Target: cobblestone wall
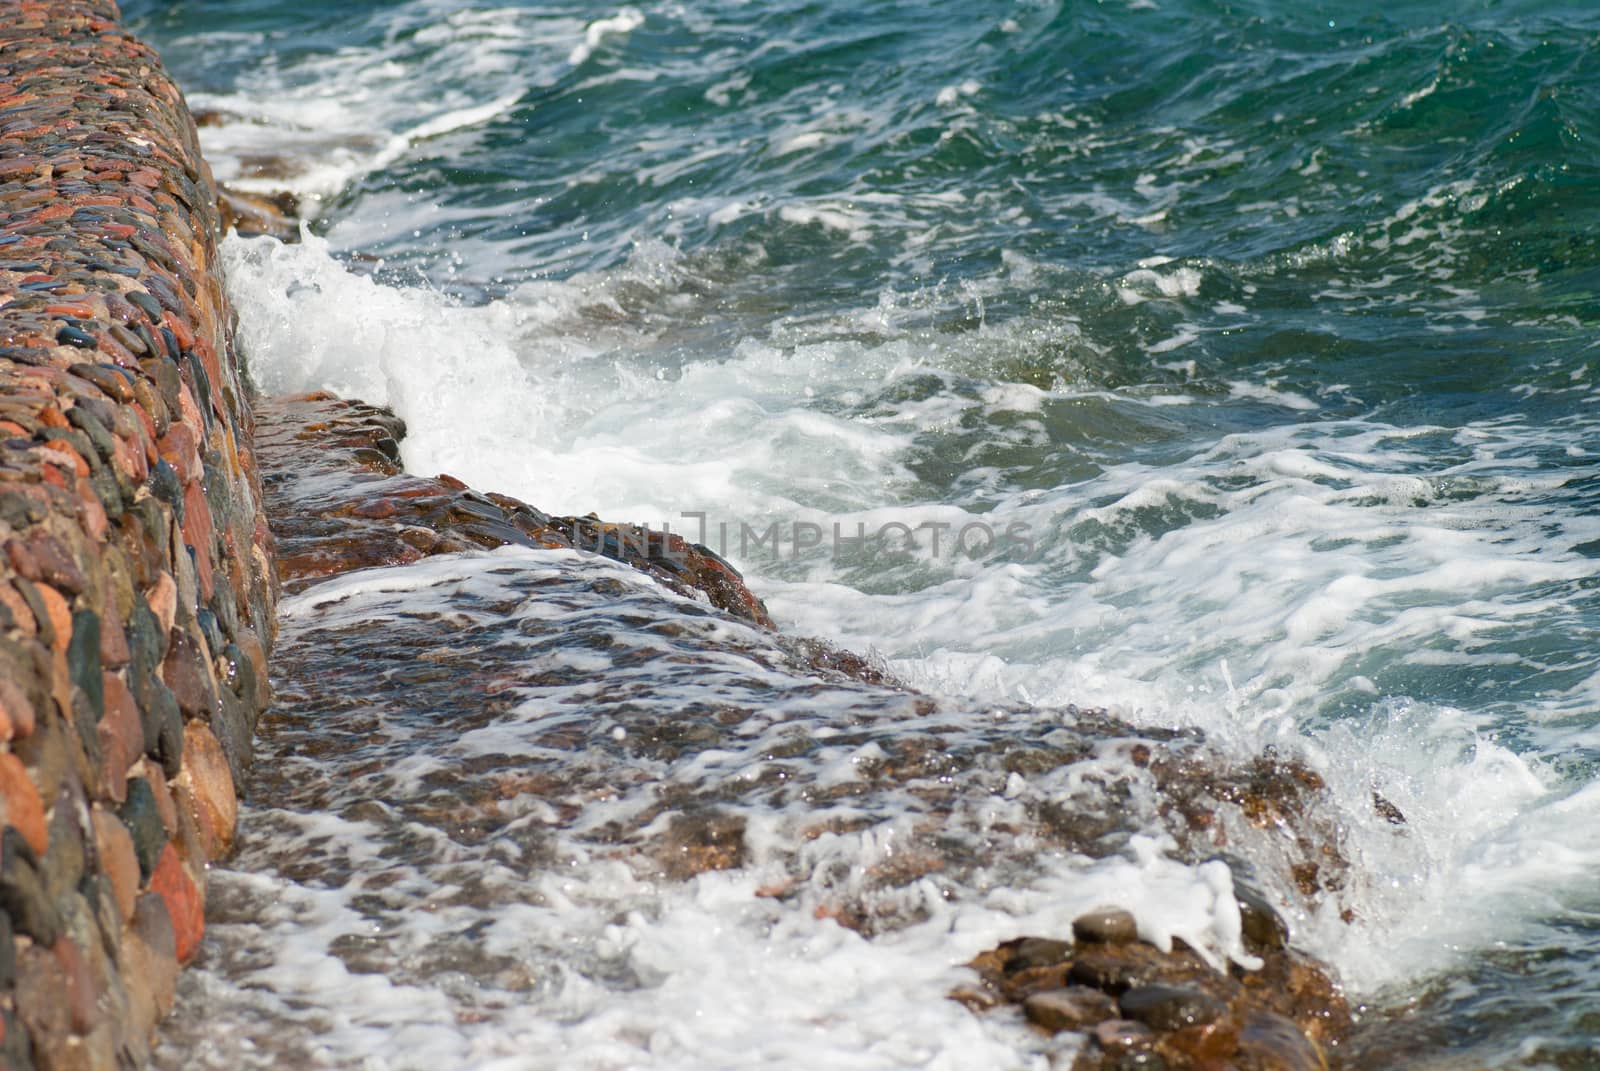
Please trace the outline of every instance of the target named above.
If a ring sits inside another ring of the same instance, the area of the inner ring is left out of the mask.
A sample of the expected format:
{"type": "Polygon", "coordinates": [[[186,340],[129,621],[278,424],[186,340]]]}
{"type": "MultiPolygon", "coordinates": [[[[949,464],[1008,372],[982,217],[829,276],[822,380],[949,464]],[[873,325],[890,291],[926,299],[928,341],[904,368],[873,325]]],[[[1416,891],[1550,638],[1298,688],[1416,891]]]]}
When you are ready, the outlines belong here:
{"type": "Polygon", "coordinates": [[[216,194],[179,92],[152,51],[122,30],[112,0],[5,0],[0,15],[0,798],[0,1067],[101,1068],[143,1062],[155,1023],[171,1005],[178,965],[194,953],[203,930],[204,866],[230,846],[236,811],[234,786],[248,762],[255,720],[265,705],[274,598],[271,551],[250,444],[251,427],[216,260],[216,194]]]}

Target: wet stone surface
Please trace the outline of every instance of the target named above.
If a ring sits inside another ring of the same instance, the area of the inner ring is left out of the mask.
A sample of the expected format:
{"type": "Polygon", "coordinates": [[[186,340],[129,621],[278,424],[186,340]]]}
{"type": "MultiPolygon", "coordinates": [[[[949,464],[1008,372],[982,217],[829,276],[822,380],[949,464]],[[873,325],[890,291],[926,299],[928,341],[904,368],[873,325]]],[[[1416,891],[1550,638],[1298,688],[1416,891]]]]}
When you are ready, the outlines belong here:
{"type": "MultiPolygon", "coordinates": [[[[570,548],[512,545],[493,551],[404,556],[405,563],[304,582],[291,575],[274,667],[276,699],[241,820],[237,869],[222,874],[201,972],[187,981],[164,1066],[265,1066],[302,1057],[334,1028],[332,994],[286,981],[284,941],[295,944],[294,962],[331,962],[409,1000],[472,1053],[496,1052],[536,1021],[557,1029],[574,993],[648,993],[661,969],[636,966],[567,912],[592,901],[597,920],[654,914],[714,878],[742,889],[739,910],[828,923],[877,941],[931,925],[948,906],[982,902],[987,889],[1026,889],[1055,872],[1061,859],[1120,861],[1141,838],[1159,837],[1179,859],[1213,858],[1217,831],[1248,822],[1258,799],[1319,849],[1315,790],[1301,771],[1230,762],[1194,733],[1139,732],[1099,711],[978,708],[823,668],[767,629],[661,584],[653,572],[570,548]],[[209,1032],[220,1017],[239,1033],[237,1044],[218,1045],[209,1032]],[[330,920],[309,928],[270,923],[301,912],[330,920]]],[[[1135,939],[1128,917],[1102,909],[1072,928],[1099,941],[1042,938],[1011,943],[984,959],[963,1000],[976,1009],[1018,1002],[1041,1028],[1106,1033],[1084,1053],[1149,1052],[1187,1068],[1212,1051],[1262,1054],[1255,1067],[1289,1067],[1341,1030],[1347,1013],[1331,982],[1310,962],[1254,945],[1266,966],[1248,973],[1180,946],[1167,955],[1135,939]],[[1254,1042],[1265,1015],[1283,1018],[1298,1041],[1254,1042]]],[[[321,483],[326,502],[344,493],[321,483]]]]}
{"type": "MultiPolygon", "coordinates": [[[[981,981],[978,987],[963,987],[951,996],[984,1015],[1008,1003],[1020,1004],[1029,1022],[1042,1032],[1077,1032],[1087,1041],[1071,1064],[1075,1071],[1128,1067],[1245,1068],[1255,1071],[1318,1071],[1339,1064],[1337,1046],[1351,1034],[1352,1016],[1335,986],[1317,965],[1293,952],[1257,945],[1251,949],[1264,960],[1259,970],[1217,969],[1178,938],[1169,952],[1135,939],[1110,943],[1079,938],[1076,944],[1032,937],[1015,939],[979,955],[971,964],[981,981]]],[[[1098,910],[1075,920],[1073,930],[1079,934],[1099,932],[1107,912],[1098,910]]]]}

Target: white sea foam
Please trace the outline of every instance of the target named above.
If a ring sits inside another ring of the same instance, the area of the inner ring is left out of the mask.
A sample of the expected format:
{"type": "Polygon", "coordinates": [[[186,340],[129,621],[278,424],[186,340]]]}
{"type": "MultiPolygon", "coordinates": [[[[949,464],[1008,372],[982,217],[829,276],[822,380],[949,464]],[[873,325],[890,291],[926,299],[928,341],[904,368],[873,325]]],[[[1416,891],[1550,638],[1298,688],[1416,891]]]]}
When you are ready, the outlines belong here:
{"type": "MultiPolygon", "coordinates": [[[[928,920],[870,941],[832,922],[760,897],[760,869],[705,874],[678,888],[641,881],[620,863],[593,862],[536,882],[531,902],[503,907],[483,921],[492,953],[548,971],[529,990],[439,979],[430,985],[352,971],[329,947],[370,934],[370,927],[344,903],[350,893],[228,871],[218,877],[222,897],[246,899],[257,916],[249,924],[214,927],[210,939],[228,955],[255,961],[236,983],[191,977],[189,1001],[240,1004],[279,1025],[265,1042],[246,1029],[212,1038],[186,1066],[268,1066],[304,1045],[318,1062],[388,1068],[455,1066],[514,1069],[647,1067],[728,1069],[810,1063],[857,1069],[989,1067],[1041,1070],[1079,1044],[1069,1035],[1047,1042],[1004,1013],[978,1018],[945,995],[970,976],[957,965],[965,958],[1021,933],[1064,932],[1074,915],[1108,903],[1130,904],[1139,914],[1142,937],[1161,943],[1181,936],[1204,948],[1215,924],[1212,871],[1196,873],[1153,854],[1076,869],[1031,889],[996,890],[986,902],[952,905],[936,893],[924,896],[928,920]],[[551,950],[636,980],[623,988],[598,984],[551,957],[551,950]]],[[[387,932],[385,943],[426,947],[435,914],[413,912],[414,932],[387,932]]],[[[512,973],[504,984],[527,986],[512,973]]]]}
{"type": "MultiPolygon", "coordinates": [[[[943,394],[901,403],[862,422],[814,407],[817,399],[848,401],[937,370],[941,358],[905,341],[774,346],[747,340],[726,356],[692,360],[666,381],[633,369],[654,344],[650,334],[624,329],[599,346],[573,336],[587,303],[605,302],[614,278],[539,285],[488,308],[460,309],[426,292],[386,289],[343,271],[314,240],[296,250],[231,241],[228,249],[253,370],[273,390],[327,385],[398,406],[414,430],[406,460],[419,471],[447,470],[551,508],[694,526],[682,513],[706,510],[713,547],[719,522],[730,525],[721,548],[742,561],[780,619],[885,654],[902,675],[937,690],[1055,703],[1102,703],[1135,722],[1194,724],[1248,753],[1267,743],[1308,754],[1329,775],[1363,878],[1314,917],[1280,891],[1304,943],[1333,960],[1360,993],[1445,966],[1475,943],[1537,913],[1525,890],[1600,864],[1597,848],[1551,832],[1592,802],[1586,793],[1562,799],[1535,759],[1520,757],[1476,730],[1454,730],[1449,706],[1373,696],[1373,660],[1484,667],[1508,664],[1496,647],[1523,619],[1548,611],[1551,590],[1592,575],[1587,559],[1552,552],[1537,484],[1505,477],[1500,455],[1558,431],[1500,426],[1464,429],[1474,457],[1428,472],[1409,442],[1438,431],[1338,421],[1230,436],[1175,467],[1112,466],[1087,486],[1013,494],[982,512],[920,500],[902,460],[918,437],[952,425],[964,408],[1044,414],[1073,395],[997,383],[970,404],[943,394]],[[890,523],[923,530],[913,561],[889,566],[922,578],[898,594],[865,594],[856,569],[825,552],[793,555],[738,542],[741,524],[760,529],[773,520],[874,531],[890,523]],[[1002,521],[1025,524],[1041,552],[1034,561],[930,556],[925,527],[1002,521]],[[1326,713],[1335,702],[1405,712],[1405,731],[1355,729],[1326,713]],[[1374,788],[1407,815],[1403,829],[1373,816],[1374,788]],[[1449,490],[1469,483],[1479,489],[1463,500],[1449,490]]],[[[1232,397],[1296,411],[1316,404],[1265,382],[1234,382],[1232,397]]],[[[1199,275],[1140,269],[1139,284],[1164,297],[1193,297],[1199,275]]],[[[1593,682],[1548,695],[1548,717],[1592,703],[1593,682]]],[[[1600,535],[1593,520],[1566,519],[1567,545],[1600,535]]],[[[619,274],[672,273],[671,256],[619,274]]],[[[700,919],[692,900],[662,911],[700,919]]]]}
{"type": "Polygon", "coordinates": [[[801,225],[816,224],[845,234],[857,241],[864,240],[870,232],[868,216],[845,205],[834,203],[823,202],[812,205],[790,204],[780,209],[779,215],[784,221],[801,225]]]}
{"type": "Polygon", "coordinates": [[[1199,271],[1191,267],[1182,267],[1165,274],[1156,271],[1151,267],[1142,267],[1123,276],[1123,283],[1130,288],[1147,291],[1153,290],[1162,296],[1171,298],[1182,297],[1194,297],[1198,295],[1202,278],[1199,271]]]}
{"type": "Polygon", "coordinates": [[[645,16],[635,7],[624,7],[613,16],[592,21],[585,29],[583,42],[573,48],[568,57],[569,63],[576,67],[586,62],[606,37],[627,35],[644,24],[645,16]]]}
{"type": "Polygon", "coordinates": [[[963,97],[971,97],[977,95],[982,89],[981,83],[971,79],[967,79],[960,83],[946,86],[940,89],[936,95],[936,104],[942,107],[950,107],[958,104],[963,97]]]}
{"type": "Polygon", "coordinates": [[[425,471],[471,470],[473,460],[498,449],[507,430],[538,438],[548,426],[533,383],[502,335],[513,325],[508,310],[464,310],[427,291],[397,291],[351,273],[327,256],[325,241],[307,234],[300,245],[287,246],[268,238],[248,240],[232,237],[225,245],[228,270],[248,313],[241,321],[240,338],[252,377],[266,391],[277,393],[325,389],[418,415],[407,449],[426,451],[417,461],[425,471]],[[472,405],[480,420],[463,419],[462,405],[472,405]]]}
{"type": "Polygon", "coordinates": [[[218,179],[244,191],[296,194],[305,217],[319,216],[326,202],[358,178],[391,165],[426,142],[478,128],[513,111],[529,89],[555,81],[563,70],[557,46],[582,26],[567,18],[537,16],[523,7],[491,8],[453,12],[442,18],[426,4],[413,1],[383,12],[396,31],[382,36],[382,43],[299,58],[293,65],[261,64],[240,77],[232,91],[191,93],[193,107],[214,111],[221,122],[201,129],[202,147],[218,179]]]}

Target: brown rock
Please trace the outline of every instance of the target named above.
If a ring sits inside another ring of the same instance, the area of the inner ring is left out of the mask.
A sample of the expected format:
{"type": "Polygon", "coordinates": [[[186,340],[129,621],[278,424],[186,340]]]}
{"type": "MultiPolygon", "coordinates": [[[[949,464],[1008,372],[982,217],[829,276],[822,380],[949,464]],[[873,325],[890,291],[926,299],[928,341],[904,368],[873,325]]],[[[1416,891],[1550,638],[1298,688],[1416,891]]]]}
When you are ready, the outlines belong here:
{"type": "Polygon", "coordinates": [[[1210,1024],[1222,1016],[1227,1007],[1220,1001],[1199,989],[1154,984],[1137,987],[1123,994],[1119,1001],[1123,1017],[1144,1023],[1157,1031],[1174,1031],[1187,1027],[1210,1024]]]}
{"type": "Polygon", "coordinates": [[[204,932],[203,904],[195,883],[186,871],[175,847],[169,842],[163,850],[162,855],[150,880],[150,891],[160,896],[166,907],[174,937],[175,956],[179,963],[187,963],[197,949],[204,932]]]}
{"type": "Polygon", "coordinates": [[[238,805],[230,769],[220,744],[207,726],[195,719],[186,724],[184,732],[184,766],[173,786],[181,804],[186,796],[209,858],[218,858],[230,849],[237,821],[238,805]]]}
{"type": "Polygon", "coordinates": [[[1005,975],[1001,983],[1002,992],[1008,1001],[1021,1001],[1032,994],[1052,990],[1058,990],[1067,987],[1070,964],[1066,963],[1028,967],[1005,975]]]}
{"type": "Polygon", "coordinates": [[[6,540],[3,548],[7,562],[16,573],[32,581],[41,580],[41,571],[38,562],[24,541],[17,539],[6,540]]]}
{"type": "Polygon", "coordinates": [[[299,238],[296,201],[290,193],[271,198],[218,186],[218,205],[223,231],[234,227],[244,234],[268,234],[286,243],[298,242],[299,238]]]}
{"type": "Polygon", "coordinates": [[[135,699],[120,675],[103,671],[102,677],[105,711],[98,727],[106,794],[114,801],[121,802],[125,797],[125,784],[129,767],[144,754],[144,731],[135,699]]]}
{"type": "Polygon", "coordinates": [[[1262,970],[1245,974],[1241,980],[1248,993],[1261,999],[1268,1009],[1293,1019],[1314,1040],[1320,1043],[1336,1040],[1349,1032],[1352,1022],[1349,1008],[1338,988],[1324,970],[1303,956],[1291,950],[1266,954],[1262,970]]]}
{"type": "MultiPolygon", "coordinates": [[[[1082,1071],[1138,1066],[1198,1071],[1310,1071],[1322,1057],[1319,1045],[1335,1045],[1350,1035],[1349,1009],[1326,972],[1290,949],[1265,950],[1261,970],[1218,972],[1180,940],[1167,953],[1143,941],[1081,945],[1067,963],[1016,969],[1017,964],[1057,958],[1044,939],[1013,940],[980,954],[970,962],[987,992],[1019,1005],[1029,1020],[1043,1029],[1089,1031],[1098,1043],[1074,1065],[1082,1071]],[[1049,985],[1064,974],[1067,985],[1049,985]],[[1018,958],[1024,947],[1032,954],[1018,958]]],[[[965,1001],[975,1012],[987,1009],[988,1001],[965,1001]]]]}
{"type": "Polygon", "coordinates": [[[1073,983],[1097,989],[1118,997],[1129,989],[1150,981],[1154,973],[1153,965],[1141,958],[1137,960],[1115,954],[1114,946],[1101,950],[1092,950],[1075,958],[1070,969],[1068,977],[1073,983]]]}
{"type": "Polygon", "coordinates": [[[147,604],[160,623],[163,633],[170,632],[175,623],[178,591],[177,585],[170,573],[162,572],[145,594],[147,604]]]}
{"type": "Polygon", "coordinates": [[[1300,1031],[1292,1021],[1272,1013],[1261,1013],[1249,1018],[1240,1033],[1237,1053],[1240,1063],[1265,1071],[1327,1071],[1327,1063],[1319,1048],[1300,1031]]]}
{"type": "Polygon", "coordinates": [[[168,652],[161,668],[161,676],[176,698],[185,716],[209,719],[216,709],[217,701],[211,666],[201,642],[186,628],[174,628],[169,634],[170,639],[168,652]]]}
{"type": "Polygon", "coordinates": [[[264,491],[274,517],[278,573],[290,590],[298,590],[314,579],[368,566],[414,561],[423,556],[483,546],[580,547],[638,568],[679,594],[707,598],[712,605],[766,629],[773,627],[765,608],[730,565],[678,536],[584,517],[553,518],[527,504],[504,496],[478,494],[448,475],[425,479],[403,474],[397,462],[404,425],[388,411],[319,394],[266,400],[255,410],[258,449],[277,477],[264,491]],[[350,480],[358,472],[374,478],[350,480]]]}
{"type": "Polygon", "coordinates": [[[99,980],[94,977],[83,951],[70,937],[63,936],[56,943],[52,951],[65,985],[67,1006],[73,1033],[82,1035],[92,1029],[96,1018],[96,1010],[102,990],[99,980]]]}
{"type": "Polygon", "coordinates": [[[121,933],[122,925],[108,881],[99,873],[97,869],[85,875],[76,892],[63,907],[63,931],[83,954],[89,974],[94,979],[101,1020],[116,1000],[111,981],[114,975],[115,939],[121,933]]]}
{"type": "Polygon", "coordinates": [[[132,766],[128,773],[128,778],[141,777],[148,782],[164,829],[168,837],[176,836],[179,826],[177,808],[160,765],[146,757],[141,759],[132,766]]]}
{"type": "Polygon", "coordinates": [[[1036,993],[1027,997],[1023,1003],[1024,1013],[1031,1022],[1053,1032],[1065,1030],[1083,1031],[1102,1022],[1117,1018],[1117,1004],[1109,996],[1097,990],[1076,986],[1036,993]]]}
{"type": "Polygon", "coordinates": [[[671,820],[665,840],[656,853],[666,875],[676,880],[683,880],[705,871],[732,869],[742,864],[745,850],[745,822],[742,817],[714,810],[675,815],[671,820]]]}
{"type": "Polygon", "coordinates": [[[1281,950],[1287,947],[1289,935],[1287,924],[1269,901],[1262,894],[1236,881],[1234,891],[1241,914],[1242,936],[1247,949],[1256,954],[1281,950]]]}
{"type": "Polygon", "coordinates": [[[143,1034],[170,1011],[174,1000],[178,966],[173,928],[163,899],[155,893],[145,893],[138,898],[133,917],[123,935],[123,958],[119,965],[124,987],[129,996],[135,1019],[135,1031],[143,1034]]]}
{"type": "Polygon", "coordinates": [[[44,532],[36,532],[29,540],[28,548],[37,563],[39,576],[30,579],[42,579],[48,584],[70,594],[77,594],[83,591],[87,585],[87,581],[71,554],[61,541],[44,532]]]}
{"type": "MultiPolygon", "coordinates": [[[[185,799],[176,809],[177,814],[178,830],[171,842],[176,850],[181,864],[193,883],[201,917],[204,917],[206,866],[209,859],[195,819],[192,800],[185,799]]],[[[181,802],[175,798],[175,804],[181,802]]]]}
{"type": "Polygon", "coordinates": [[[63,920],[54,896],[31,858],[32,852],[18,832],[8,827],[0,841],[3,846],[3,867],[0,871],[0,905],[14,932],[26,935],[41,945],[50,946],[60,936],[63,920]]]}
{"type": "Polygon", "coordinates": [[[41,601],[49,620],[53,636],[52,647],[61,651],[65,650],[71,635],[71,611],[68,602],[61,594],[48,584],[37,583],[33,586],[41,601]]]}
{"type": "Polygon", "coordinates": [[[77,774],[81,781],[83,753],[76,734],[62,717],[48,716],[40,719],[33,734],[12,744],[13,753],[24,761],[38,789],[40,799],[54,799],[64,783],[77,774]]]}
{"type": "Polygon", "coordinates": [[[79,508],[84,528],[96,543],[104,542],[109,526],[109,522],[104,506],[96,496],[92,484],[84,480],[79,486],[79,508]]]}
{"type": "Polygon", "coordinates": [[[15,827],[37,855],[42,856],[48,847],[48,836],[42,803],[37,789],[21,761],[9,752],[0,752],[0,823],[15,827]]]}
{"type": "MultiPolygon", "coordinates": [[[[85,1071],[119,1071],[119,1037],[127,1017],[113,1012],[106,1015],[105,1020],[86,1036],[80,1039],[85,1049],[85,1071]]],[[[141,1056],[137,1048],[130,1046],[125,1059],[137,1066],[143,1066],[148,1055],[141,1056]]]]}
{"type": "Polygon", "coordinates": [[[268,698],[266,684],[268,680],[266,653],[261,638],[254,629],[240,628],[235,637],[235,641],[249,667],[250,678],[256,685],[259,694],[242,696],[247,700],[253,700],[264,705],[268,698]]]}
{"type": "Polygon", "coordinates": [[[126,633],[120,621],[112,612],[113,608],[108,606],[101,616],[100,655],[102,663],[109,668],[120,668],[128,663],[130,655],[126,633]]]}
{"type": "Polygon", "coordinates": [[[41,586],[18,575],[11,578],[11,587],[23,602],[34,623],[32,633],[38,641],[48,647],[53,647],[57,640],[50,607],[41,593],[41,586]]]}
{"type": "MultiPolygon", "coordinates": [[[[22,689],[9,679],[0,678],[0,740],[6,741],[27,737],[35,730],[36,713],[32,704],[22,689]]],[[[0,584],[0,591],[5,587],[0,584]]]]}
{"type": "Polygon", "coordinates": [[[44,1045],[35,1045],[34,1058],[40,1071],[116,1071],[117,1066],[115,1046],[109,1026],[104,1024],[86,1036],[74,1035],[47,1041],[44,1045]]]}
{"type": "Polygon", "coordinates": [[[980,985],[962,985],[949,992],[948,997],[975,1012],[982,1012],[990,1010],[1002,1003],[1000,996],[988,987],[980,985]]]}
{"type": "Polygon", "coordinates": [[[1081,915],[1072,922],[1073,937],[1077,942],[1087,944],[1124,944],[1138,940],[1137,923],[1135,917],[1128,911],[1117,908],[1101,908],[1081,915]]]}
{"type": "Polygon", "coordinates": [[[1049,938],[1025,937],[1006,943],[1010,954],[1005,966],[1006,973],[1015,973],[1039,967],[1048,967],[1066,963],[1072,956],[1072,947],[1070,943],[1049,938]]]}
{"type": "Polygon", "coordinates": [[[25,635],[32,635],[36,633],[38,626],[34,615],[27,602],[9,582],[0,582],[0,603],[10,615],[15,627],[25,635]]]}
{"type": "Polygon", "coordinates": [[[201,599],[209,600],[213,593],[214,583],[211,547],[214,541],[214,523],[201,482],[197,480],[188,485],[184,493],[185,511],[183,527],[186,543],[193,547],[197,582],[201,599]]]}
{"type": "Polygon", "coordinates": [[[1200,1026],[1185,1027],[1162,1038],[1159,1044],[1162,1050],[1176,1057],[1180,1067],[1185,1060],[1202,1065],[1215,1064],[1233,1055],[1238,1050],[1238,1037],[1237,1024],[1230,1017],[1200,1026]]]}
{"type": "Polygon", "coordinates": [[[1151,1049],[1155,1042],[1155,1033],[1147,1026],[1138,1022],[1121,1019],[1110,1019],[1095,1026],[1091,1033],[1098,1045],[1108,1053],[1118,1054],[1142,1052],[1151,1049]]]}
{"type": "Polygon", "coordinates": [[[135,902],[139,894],[140,872],[132,838],[124,824],[114,814],[96,807],[92,815],[97,851],[103,872],[110,881],[120,918],[125,921],[132,917],[135,902]]]}
{"type": "Polygon", "coordinates": [[[33,1039],[30,1065],[40,1071],[87,1071],[84,1065],[85,1055],[82,1051],[81,1040],[71,1035],[33,1039]]]}
{"type": "Polygon", "coordinates": [[[45,948],[30,943],[18,949],[16,983],[14,998],[19,1016],[37,1043],[44,1037],[64,1037],[72,1023],[72,1009],[66,980],[54,955],[45,948]]]}

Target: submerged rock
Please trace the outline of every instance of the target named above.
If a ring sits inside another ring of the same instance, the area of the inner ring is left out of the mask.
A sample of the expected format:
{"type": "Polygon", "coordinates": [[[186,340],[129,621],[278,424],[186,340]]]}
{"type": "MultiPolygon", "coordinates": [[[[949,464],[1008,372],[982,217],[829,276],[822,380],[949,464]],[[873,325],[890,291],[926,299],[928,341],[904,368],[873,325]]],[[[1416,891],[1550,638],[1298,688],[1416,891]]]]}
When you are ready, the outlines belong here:
{"type": "Polygon", "coordinates": [[[1083,1031],[1116,1017],[1117,1007],[1115,1000],[1103,992],[1085,986],[1068,986],[1061,988],[1046,988],[1031,993],[1021,1002],[1028,1020],[1044,1029],[1054,1032],[1064,1030],[1083,1031]]]}
{"type": "Polygon", "coordinates": [[[235,230],[242,236],[268,235],[286,243],[299,242],[300,205],[297,198],[291,192],[265,196],[219,185],[218,194],[219,223],[223,231],[235,230]]]}
{"type": "Polygon", "coordinates": [[[1126,943],[1137,939],[1137,922],[1130,912],[1116,908],[1109,908],[1084,914],[1073,921],[1073,939],[1082,944],[1117,944],[1126,943]]]}
{"type": "Polygon", "coordinates": [[[398,461],[405,424],[390,411],[322,393],[264,400],[256,406],[257,443],[267,470],[267,503],[278,542],[278,570],[287,591],[297,591],[316,580],[358,568],[416,561],[431,555],[512,545],[583,551],[629,564],[676,592],[701,599],[740,618],[770,629],[772,620],[735,569],[710,550],[674,534],[586,517],[555,517],[505,495],[479,493],[447,475],[429,479],[405,474],[398,461]]]}
{"type": "MultiPolygon", "coordinates": [[[[971,965],[988,1000],[978,998],[971,986],[950,995],[982,1015],[1006,1003],[1020,1004],[1029,1022],[1044,1031],[1081,1033],[1087,1041],[1072,1066],[1077,1071],[1129,1066],[1183,1069],[1246,1068],[1256,1071],[1323,1071],[1331,1065],[1327,1054],[1351,1031],[1351,1013],[1330,977],[1301,954],[1281,949],[1268,952],[1260,970],[1218,970],[1179,939],[1168,953],[1142,941],[1089,941],[1080,936],[1076,944],[1035,937],[1016,938],[978,956],[971,965]]],[[[1074,932],[1097,933],[1108,912],[1097,911],[1074,922],[1074,932]]]]}

